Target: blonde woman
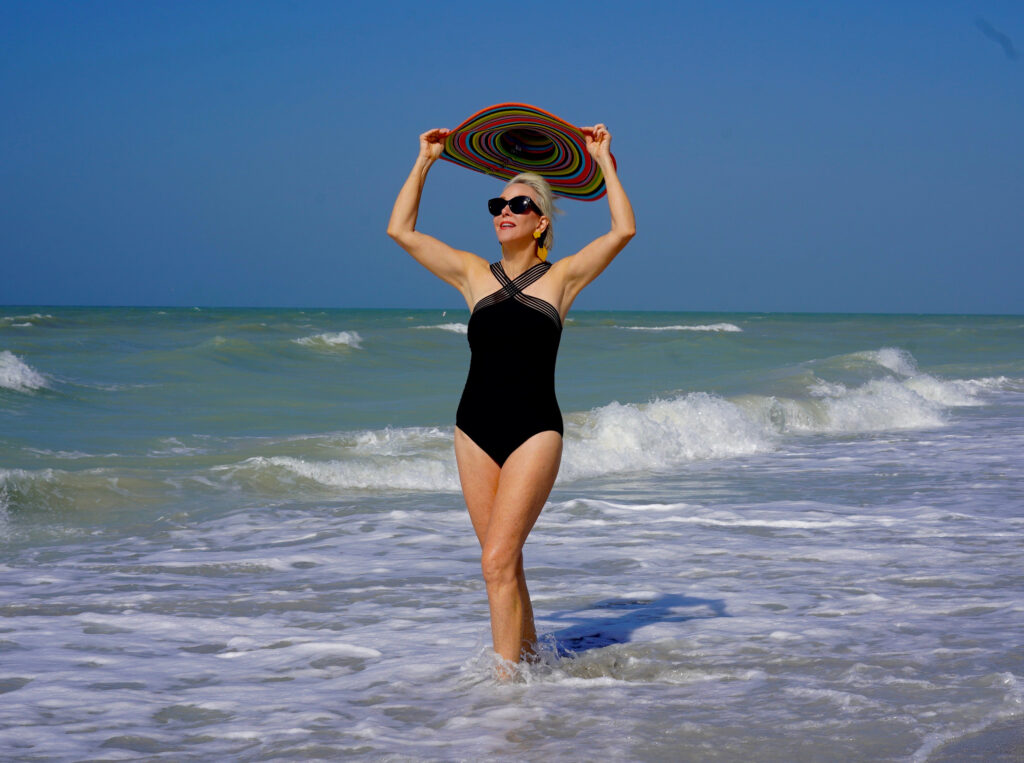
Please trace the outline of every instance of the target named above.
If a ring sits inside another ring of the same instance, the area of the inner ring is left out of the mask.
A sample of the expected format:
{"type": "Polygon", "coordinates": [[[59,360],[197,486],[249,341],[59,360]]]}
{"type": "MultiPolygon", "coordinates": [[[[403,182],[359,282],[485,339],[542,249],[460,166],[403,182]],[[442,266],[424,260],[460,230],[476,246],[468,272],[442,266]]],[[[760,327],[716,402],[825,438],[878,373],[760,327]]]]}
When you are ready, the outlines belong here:
{"type": "Polygon", "coordinates": [[[561,462],[563,425],[554,390],[554,370],[563,321],[579,292],[606,268],[635,234],[634,212],[618,177],[610,152],[611,136],[603,124],[583,129],[587,150],[604,174],[611,217],[610,230],[571,255],[552,263],[545,261],[553,242],[554,202],[549,184],[536,174],[515,176],[487,206],[503,256],[493,265],[472,252],[460,251],[416,229],[419,203],[427,174],[443,150],[447,129],[433,129],[420,136],[419,156],[394,205],[387,234],[433,274],[458,289],[471,311],[468,334],[472,354],[469,374],[456,417],[455,451],[465,503],[482,550],[482,570],[488,596],[494,650],[500,657],[514,663],[533,653],[537,636],[523,565],[522,548],[550,493],[561,462]]]}

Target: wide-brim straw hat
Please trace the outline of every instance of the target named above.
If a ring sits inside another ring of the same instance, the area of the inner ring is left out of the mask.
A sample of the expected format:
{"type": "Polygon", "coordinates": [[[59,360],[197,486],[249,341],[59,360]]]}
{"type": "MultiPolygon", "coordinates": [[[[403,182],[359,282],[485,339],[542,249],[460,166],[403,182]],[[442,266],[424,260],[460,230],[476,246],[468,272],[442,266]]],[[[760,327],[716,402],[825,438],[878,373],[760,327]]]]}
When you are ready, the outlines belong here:
{"type": "Polygon", "coordinates": [[[441,158],[475,171],[508,180],[521,172],[533,172],[545,178],[557,196],[584,201],[592,201],[604,197],[606,190],[603,174],[586,149],[585,137],[579,128],[537,107],[518,103],[503,103],[483,109],[467,119],[447,135],[441,158]]]}

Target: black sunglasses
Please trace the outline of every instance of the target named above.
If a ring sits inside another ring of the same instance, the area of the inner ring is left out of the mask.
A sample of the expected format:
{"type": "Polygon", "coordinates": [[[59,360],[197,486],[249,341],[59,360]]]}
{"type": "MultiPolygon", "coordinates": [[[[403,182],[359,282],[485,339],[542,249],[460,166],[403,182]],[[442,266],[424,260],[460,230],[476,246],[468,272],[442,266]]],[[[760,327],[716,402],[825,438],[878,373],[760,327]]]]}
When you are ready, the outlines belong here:
{"type": "Polygon", "coordinates": [[[492,216],[497,216],[501,214],[507,204],[513,214],[524,214],[532,210],[540,216],[544,215],[539,207],[529,196],[520,195],[507,200],[501,197],[493,198],[488,200],[488,210],[492,216]]]}

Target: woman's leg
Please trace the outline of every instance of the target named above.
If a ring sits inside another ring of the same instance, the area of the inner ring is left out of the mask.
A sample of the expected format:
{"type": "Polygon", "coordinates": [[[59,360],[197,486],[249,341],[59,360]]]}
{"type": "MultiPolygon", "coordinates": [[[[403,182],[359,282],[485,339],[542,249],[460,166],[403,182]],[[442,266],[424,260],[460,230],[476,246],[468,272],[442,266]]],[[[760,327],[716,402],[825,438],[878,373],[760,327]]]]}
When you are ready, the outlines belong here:
{"type": "Polygon", "coordinates": [[[531,600],[526,583],[522,551],[518,557],[517,572],[517,584],[519,588],[520,598],[524,605],[523,609],[521,654],[532,655],[536,654],[536,648],[537,637],[531,600]]]}
{"type": "Polygon", "coordinates": [[[514,662],[519,660],[524,647],[531,651],[536,635],[531,604],[523,571],[522,548],[550,493],[560,464],[562,440],[558,432],[548,431],[536,434],[521,445],[506,461],[501,470],[482,546],[482,569],[488,593],[494,649],[503,658],[514,662]]]}
{"type": "Polygon", "coordinates": [[[522,651],[532,652],[536,637],[532,608],[523,570],[522,547],[549,494],[560,463],[562,440],[556,432],[542,432],[527,441],[514,452],[502,469],[462,431],[455,428],[455,449],[464,496],[473,526],[483,551],[485,581],[493,576],[494,586],[488,581],[488,594],[492,616],[492,632],[496,651],[505,658],[517,661],[522,651]],[[507,581],[510,565],[514,576],[514,595],[509,595],[507,581]],[[491,522],[497,505],[498,511],[497,522],[492,533],[491,522]]]}
{"type": "Polygon", "coordinates": [[[486,536],[491,510],[497,490],[501,469],[468,435],[455,427],[455,452],[463,495],[475,533],[482,548],[486,536]]]}

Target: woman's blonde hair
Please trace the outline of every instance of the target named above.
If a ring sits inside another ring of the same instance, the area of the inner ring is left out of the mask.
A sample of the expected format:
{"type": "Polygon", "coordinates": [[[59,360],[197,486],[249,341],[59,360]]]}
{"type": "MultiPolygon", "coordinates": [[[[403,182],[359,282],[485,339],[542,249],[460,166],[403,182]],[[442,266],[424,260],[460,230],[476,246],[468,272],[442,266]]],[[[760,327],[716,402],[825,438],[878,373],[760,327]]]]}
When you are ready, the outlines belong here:
{"type": "Polygon", "coordinates": [[[548,183],[544,178],[537,174],[528,172],[519,174],[508,181],[503,191],[507,190],[511,185],[520,184],[529,186],[537,195],[536,203],[541,210],[542,214],[548,218],[549,222],[544,234],[538,243],[549,251],[553,246],[554,238],[553,228],[555,215],[563,213],[555,204],[554,196],[548,183]]]}

